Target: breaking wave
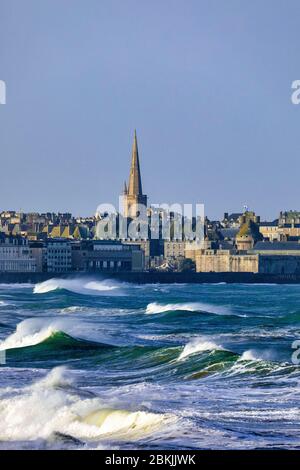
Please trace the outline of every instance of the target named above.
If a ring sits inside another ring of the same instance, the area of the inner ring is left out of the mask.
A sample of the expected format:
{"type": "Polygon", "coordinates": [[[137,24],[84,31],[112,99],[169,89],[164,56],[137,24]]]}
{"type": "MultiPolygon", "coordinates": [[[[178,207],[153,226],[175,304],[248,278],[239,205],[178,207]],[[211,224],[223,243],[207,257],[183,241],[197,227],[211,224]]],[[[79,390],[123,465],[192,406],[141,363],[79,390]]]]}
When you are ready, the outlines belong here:
{"type": "Polygon", "coordinates": [[[181,360],[191,355],[199,352],[208,351],[212,351],[217,350],[221,351],[225,351],[227,350],[223,347],[219,345],[214,342],[207,339],[196,338],[185,345],[183,350],[177,360],[181,360]]]}
{"type": "Polygon", "coordinates": [[[43,318],[34,318],[25,320],[17,325],[16,331],[0,342],[0,350],[5,350],[9,361],[16,366],[33,362],[47,361],[47,367],[52,367],[60,363],[64,364],[67,359],[77,360],[87,358],[95,360],[95,364],[105,359],[108,369],[125,370],[130,362],[133,376],[143,367],[143,377],[145,378],[154,373],[166,377],[171,373],[176,377],[190,375],[194,378],[200,378],[207,373],[223,371],[231,368],[233,373],[258,372],[263,367],[265,371],[271,371],[283,366],[276,359],[271,349],[262,351],[247,350],[240,354],[229,350],[213,338],[204,336],[194,338],[183,346],[165,345],[148,346],[135,344],[124,346],[118,346],[105,341],[99,341],[99,333],[96,334],[96,342],[92,334],[88,339],[79,337],[81,330],[76,324],[68,319],[55,319],[51,321],[43,318]]]}
{"type": "Polygon", "coordinates": [[[239,359],[241,361],[252,361],[263,360],[254,352],[256,351],[251,350],[247,350],[246,352],[245,350],[239,359]]]}
{"type": "Polygon", "coordinates": [[[121,439],[136,439],[159,428],[174,418],[169,415],[137,410],[133,411],[116,407],[112,407],[99,398],[83,398],[72,384],[72,380],[66,376],[67,371],[62,366],[52,370],[46,377],[30,386],[22,389],[17,393],[19,394],[0,400],[0,440],[15,441],[52,438],[58,435],[62,435],[77,439],[96,440],[105,437],[117,437],[121,439]]]}
{"type": "Polygon", "coordinates": [[[199,312],[203,312],[212,314],[223,315],[236,315],[231,312],[227,307],[208,304],[196,302],[192,303],[185,303],[179,304],[181,303],[160,304],[156,302],[147,304],[146,311],[145,313],[150,314],[158,314],[162,313],[178,311],[199,312]]]}
{"type": "Polygon", "coordinates": [[[44,322],[46,321],[43,319],[27,319],[17,325],[15,333],[13,333],[0,343],[0,351],[6,350],[6,351],[22,349],[24,352],[24,348],[31,349],[29,348],[40,346],[39,353],[40,355],[42,346],[44,350],[51,350],[55,353],[59,350],[64,350],[69,349],[74,352],[77,349],[87,349],[90,351],[94,349],[113,348],[114,346],[98,342],[74,337],[64,331],[72,331],[72,327],[68,322],[60,320],[44,322]]]}
{"type": "Polygon", "coordinates": [[[254,349],[252,349],[244,351],[239,360],[242,361],[275,361],[276,359],[276,354],[271,350],[258,351],[254,349]]]}
{"type": "Polygon", "coordinates": [[[47,322],[43,319],[27,319],[18,324],[14,333],[13,333],[0,343],[0,350],[5,350],[18,348],[22,348],[35,345],[41,343],[55,333],[63,329],[67,326],[67,321],[49,321],[47,322]]]}
{"type": "Polygon", "coordinates": [[[35,285],[33,291],[36,294],[43,294],[58,290],[65,290],[76,293],[83,294],[87,294],[87,295],[104,293],[115,290],[120,288],[121,284],[107,280],[102,281],[98,281],[79,279],[56,279],[54,278],[35,285]]]}

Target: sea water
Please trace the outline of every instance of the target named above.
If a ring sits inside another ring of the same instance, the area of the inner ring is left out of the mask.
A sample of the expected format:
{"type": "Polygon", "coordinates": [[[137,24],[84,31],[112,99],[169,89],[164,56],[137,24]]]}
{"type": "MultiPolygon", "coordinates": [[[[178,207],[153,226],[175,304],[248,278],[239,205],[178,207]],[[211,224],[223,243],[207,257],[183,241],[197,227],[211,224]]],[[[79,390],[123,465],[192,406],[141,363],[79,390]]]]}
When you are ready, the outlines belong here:
{"type": "Polygon", "coordinates": [[[259,449],[300,448],[300,397],[299,388],[300,366],[292,362],[292,343],[300,338],[300,285],[160,284],[137,285],[105,280],[77,279],[52,279],[37,285],[23,284],[0,284],[0,352],[3,363],[0,367],[0,449],[259,449]]]}

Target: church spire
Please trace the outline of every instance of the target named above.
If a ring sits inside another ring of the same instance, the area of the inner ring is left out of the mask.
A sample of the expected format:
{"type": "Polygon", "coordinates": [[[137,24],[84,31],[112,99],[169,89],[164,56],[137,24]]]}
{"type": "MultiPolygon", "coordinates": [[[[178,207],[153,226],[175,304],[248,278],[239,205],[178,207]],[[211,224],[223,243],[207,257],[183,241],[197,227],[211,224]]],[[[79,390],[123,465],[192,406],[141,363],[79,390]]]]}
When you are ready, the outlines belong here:
{"type": "Polygon", "coordinates": [[[147,196],[143,194],[142,190],[141,175],[140,169],[138,149],[136,132],[135,130],[132,151],[131,164],[128,187],[125,182],[123,193],[123,212],[124,216],[132,219],[136,217],[143,212],[142,205],[146,210],[147,206],[147,196]]]}
{"type": "Polygon", "coordinates": [[[138,150],[136,130],[134,132],[134,137],[132,149],[132,153],[131,166],[129,180],[128,190],[128,194],[134,196],[143,195],[142,190],[141,175],[140,170],[138,150]]]}

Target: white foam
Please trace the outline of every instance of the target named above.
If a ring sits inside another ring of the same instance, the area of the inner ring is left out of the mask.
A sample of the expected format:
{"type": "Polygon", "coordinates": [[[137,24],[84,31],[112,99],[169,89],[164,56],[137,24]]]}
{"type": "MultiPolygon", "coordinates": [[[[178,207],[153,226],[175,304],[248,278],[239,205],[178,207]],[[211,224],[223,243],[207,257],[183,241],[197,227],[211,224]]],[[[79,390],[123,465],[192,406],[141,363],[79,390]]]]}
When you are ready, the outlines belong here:
{"type": "Polygon", "coordinates": [[[253,361],[258,360],[258,358],[254,351],[255,350],[247,350],[246,352],[245,350],[239,359],[241,361],[253,361]]]}
{"type": "Polygon", "coordinates": [[[50,320],[40,319],[27,319],[18,324],[16,328],[16,331],[6,338],[4,341],[0,342],[0,350],[5,350],[15,348],[19,348],[36,345],[48,338],[54,333],[58,331],[63,331],[68,330],[68,322],[61,320],[50,320]]]}
{"type": "Polygon", "coordinates": [[[84,285],[84,288],[87,289],[98,291],[108,291],[117,289],[121,286],[107,283],[107,281],[101,281],[103,282],[95,281],[90,281],[84,285]]]}
{"type": "Polygon", "coordinates": [[[251,349],[243,352],[243,353],[239,359],[239,361],[270,361],[274,360],[274,352],[271,350],[257,351],[253,349],[251,349]]]}
{"type": "Polygon", "coordinates": [[[17,289],[30,288],[32,287],[32,284],[30,283],[0,283],[0,289],[6,290],[10,289],[9,290],[17,289]]]}
{"type": "Polygon", "coordinates": [[[47,388],[64,387],[69,386],[73,384],[73,380],[68,376],[68,372],[66,366],[58,366],[53,369],[43,378],[30,386],[28,390],[32,390],[36,388],[47,388]]]}
{"type": "Polygon", "coordinates": [[[97,427],[97,431],[95,428],[96,435],[100,435],[118,433],[130,434],[142,431],[150,430],[160,424],[163,419],[163,415],[159,414],[150,413],[143,411],[139,411],[131,412],[127,410],[116,410],[109,408],[97,410],[84,417],[81,422],[97,427]]]}
{"type": "Polygon", "coordinates": [[[148,303],[145,313],[150,314],[157,314],[166,312],[171,311],[181,311],[200,312],[204,312],[211,313],[219,315],[232,315],[231,311],[226,307],[203,303],[196,302],[190,303],[180,303],[160,304],[156,302],[148,303]]]}
{"type": "Polygon", "coordinates": [[[159,414],[143,411],[134,411],[107,407],[105,403],[98,398],[90,398],[84,399],[74,392],[74,387],[68,389],[71,382],[66,375],[66,370],[62,368],[55,368],[45,378],[28,387],[21,389],[17,395],[0,400],[0,440],[6,441],[46,439],[55,433],[61,433],[80,439],[96,440],[103,437],[116,437],[128,439],[136,439],[154,431],[172,418],[168,415],[159,414]]]}
{"type": "Polygon", "coordinates": [[[185,345],[183,350],[177,360],[181,360],[193,354],[204,351],[222,350],[226,350],[223,346],[219,345],[213,341],[209,340],[206,338],[196,338],[185,345]]]}
{"type": "Polygon", "coordinates": [[[64,289],[73,292],[83,294],[99,293],[103,292],[112,291],[118,289],[120,285],[114,282],[108,280],[100,281],[94,281],[82,279],[56,279],[54,278],[35,285],[33,291],[36,294],[43,294],[48,293],[54,291],[58,289],[64,289]]]}
{"type": "Polygon", "coordinates": [[[85,309],[84,307],[76,306],[71,306],[64,308],[60,310],[60,313],[72,313],[82,311],[86,310],[85,309]]]}
{"type": "Polygon", "coordinates": [[[62,332],[74,338],[101,343],[109,343],[114,340],[109,336],[108,332],[95,329],[93,323],[77,321],[77,319],[58,316],[53,318],[30,318],[25,320],[18,324],[14,333],[13,333],[0,343],[0,350],[15,348],[19,348],[36,345],[42,342],[57,332],[62,332]]]}

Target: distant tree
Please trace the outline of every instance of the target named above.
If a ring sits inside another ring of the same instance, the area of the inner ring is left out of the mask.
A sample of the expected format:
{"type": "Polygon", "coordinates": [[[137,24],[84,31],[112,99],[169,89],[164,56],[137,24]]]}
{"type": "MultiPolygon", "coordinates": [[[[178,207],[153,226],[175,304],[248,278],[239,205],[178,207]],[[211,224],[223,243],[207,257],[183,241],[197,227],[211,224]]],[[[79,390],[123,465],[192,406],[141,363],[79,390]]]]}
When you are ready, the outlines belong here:
{"type": "Polygon", "coordinates": [[[192,259],[188,258],[183,258],[178,261],[178,271],[182,271],[180,272],[187,271],[195,271],[195,263],[192,259]]]}

